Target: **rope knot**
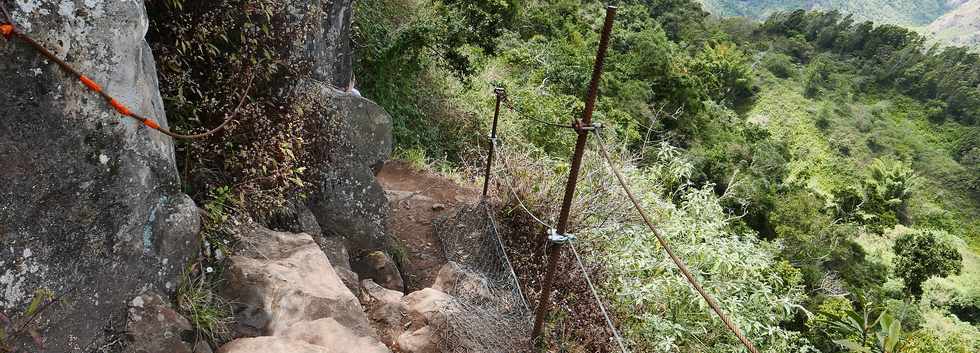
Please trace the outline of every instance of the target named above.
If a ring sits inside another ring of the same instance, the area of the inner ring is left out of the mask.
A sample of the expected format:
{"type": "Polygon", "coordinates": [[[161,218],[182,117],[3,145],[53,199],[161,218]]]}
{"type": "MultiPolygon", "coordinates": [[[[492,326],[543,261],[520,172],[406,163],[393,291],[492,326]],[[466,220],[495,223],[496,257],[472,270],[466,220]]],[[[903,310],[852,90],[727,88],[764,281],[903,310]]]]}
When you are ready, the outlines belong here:
{"type": "Polygon", "coordinates": [[[12,24],[8,23],[3,23],[5,24],[0,24],[0,33],[5,39],[10,40],[15,30],[14,26],[12,24]]]}

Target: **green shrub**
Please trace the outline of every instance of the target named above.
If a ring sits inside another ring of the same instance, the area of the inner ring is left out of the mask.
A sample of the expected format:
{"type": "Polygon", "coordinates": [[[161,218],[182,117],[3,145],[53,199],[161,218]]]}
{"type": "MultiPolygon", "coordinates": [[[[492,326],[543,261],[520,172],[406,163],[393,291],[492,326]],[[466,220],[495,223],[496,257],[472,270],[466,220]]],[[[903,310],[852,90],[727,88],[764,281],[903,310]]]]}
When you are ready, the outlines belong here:
{"type": "Polygon", "coordinates": [[[954,334],[946,334],[930,329],[925,329],[914,332],[908,337],[901,353],[964,353],[977,352],[980,348],[976,344],[976,338],[971,339],[954,334]]]}
{"type": "Polygon", "coordinates": [[[834,307],[830,308],[832,315],[827,315],[826,320],[818,323],[829,328],[826,332],[833,337],[838,337],[832,341],[847,351],[858,353],[891,353],[902,352],[907,342],[902,320],[885,308],[881,308],[871,303],[863,303],[859,309],[834,307]]]}
{"type": "Polygon", "coordinates": [[[711,45],[706,45],[690,64],[693,75],[701,79],[701,89],[716,101],[735,105],[750,97],[754,94],[753,79],[746,61],[745,55],[736,45],[727,43],[718,43],[711,45]]]}
{"type": "Polygon", "coordinates": [[[834,71],[833,63],[827,56],[819,56],[809,63],[804,72],[803,80],[804,94],[806,97],[813,98],[819,97],[825,92],[834,88],[835,84],[832,80],[832,75],[834,71]]]}
{"type": "Polygon", "coordinates": [[[902,235],[896,241],[894,248],[897,259],[895,266],[896,275],[904,280],[907,292],[916,297],[920,297],[922,293],[922,283],[932,277],[945,277],[950,275],[959,274],[962,268],[962,257],[953,245],[945,241],[945,236],[934,230],[921,230],[902,235]]]}
{"type": "Polygon", "coordinates": [[[768,53],[763,60],[763,67],[765,68],[778,78],[787,79],[796,76],[797,72],[797,68],[791,57],[781,53],[768,53]]]}
{"type": "Polygon", "coordinates": [[[241,1],[225,0],[191,2],[160,0],[147,3],[151,23],[148,35],[158,62],[161,91],[171,125],[178,132],[199,132],[218,126],[231,114],[236,114],[235,121],[213,136],[192,142],[178,141],[177,158],[187,192],[199,202],[206,200],[211,189],[234,184],[233,194],[249,194],[245,206],[259,213],[268,212],[283,205],[289,195],[300,194],[297,184],[301,184],[305,130],[298,111],[303,109],[290,95],[282,94],[283,87],[296,79],[309,76],[313,69],[307,64],[294,62],[292,67],[285,66],[295,38],[305,30],[304,26],[290,25],[288,7],[282,0],[263,0],[251,2],[246,7],[241,1]],[[242,108],[236,111],[239,102],[243,102],[242,108]]]}
{"type": "MultiPolygon", "coordinates": [[[[834,352],[839,351],[839,346],[833,341],[841,336],[836,323],[847,317],[848,313],[853,311],[853,304],[846,297],[840,296],[828,297],[819,304],[813,315],[808,318],[806,325],[808,331],[807,338],[822,352],[834,352]]],[[[858,338],[856,336],[848,338],[858,338]]]]}
{"type": "Polygon", "coordinates": [[[878,217],[873,225],[875,229],[880,230],[891,228],[898,222],[904,225],[909,225],[911,221],[907,211],[908,203],[921,180],[908,164],[890,159],[875,159],[868,169],[868,174],[863,183],[868,200],[864,209],[878,217]]]}

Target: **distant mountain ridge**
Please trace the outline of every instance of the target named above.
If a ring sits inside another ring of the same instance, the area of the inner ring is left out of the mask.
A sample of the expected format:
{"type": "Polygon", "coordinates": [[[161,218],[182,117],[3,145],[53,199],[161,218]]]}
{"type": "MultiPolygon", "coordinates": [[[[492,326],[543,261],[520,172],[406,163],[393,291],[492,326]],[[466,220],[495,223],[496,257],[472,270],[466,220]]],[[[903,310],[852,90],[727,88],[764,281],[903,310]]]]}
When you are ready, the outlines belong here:
{"type": "Polygon", "coordinates": [[[926,34],[939,41],[961,46],[970,46],[976,48],[980,48],[980,0],[958,0],[959,6],[937,19],[926,28],[926,34]]]}
{"type": "Polygon", "coordinates": [[[718,16],[729,17],[736,16],[764,20],[774,13],[782,11],[792,11],[798,9],[831,11],[835,10],[852,15],[855,21],[869,21],[899,25],[914,29],[942,43],[980,48],[980,0],[699,0],[707,11],[718,16]]]}
{"type": "Polygon", "coordinates": [[[720,16],[739,16],[757,19],[766,19],[772,12],[783,11],[790,11],[798,9],[817,10],[837,10],[843,13],[853,15],[856,20],[862,21],[869,20],[878,23],[888,23],[912,27],[926,26],[935,20],[964,2],[966,0],[700,0],[707,11],[720,16]]]}

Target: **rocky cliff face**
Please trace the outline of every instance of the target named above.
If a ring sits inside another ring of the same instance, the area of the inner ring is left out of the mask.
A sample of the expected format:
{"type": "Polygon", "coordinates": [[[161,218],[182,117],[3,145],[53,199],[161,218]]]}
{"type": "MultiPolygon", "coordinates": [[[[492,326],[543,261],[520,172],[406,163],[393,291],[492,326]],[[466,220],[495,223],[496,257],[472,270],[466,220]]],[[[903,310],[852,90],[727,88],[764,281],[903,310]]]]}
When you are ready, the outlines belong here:
{"type": "Polygon", "coordinates": [[[301,105],[314,105],[319,108],[310,110],[305,118],[310,124],[313,137],[310,147],[314,161],[312,165],[317,185],[309,200],[309,207],[324,232],[324,236],[344,238],[353,256],[358,257],[369,251],[384,249],[388,235],[386,224],[390,211],[384,191],[374,175],[392,152],[391,118],[381,108],[371,101],[343,92],[338,92],[318,82],[305,82],[295,86],[298,99],[301,105]]]}
{"type": "MultiPolygon", "coordinates": [[[[36,292],[49,292],[60,299],[36,316],[37,331],[48,352],[116,352],[135,341],[142,351],[172,352],[175,347],[154,347],[157,339],[173,341],[173,332],[186,330],[187,324],[175,317],[159,337],[132,337],[131,326],[153,335],[154,329],[140,312],[173,312],[164,304],[179,284],[180,272],[196,252],[200,222],[195,202],[180,192],[172,140],[118,115],[102,100],[23,43],[15,41],[0,41],[0,120],[0,313],[14,317],[23,316],[36,292]],[[150,311],[141,298],[164,298],[150,311]]],[[[379,105],[344,90],[353,77],[350,35],[352,0],[327,1],[287,1],[291,27],[298,34],[290,45],[289,66],[309,69],[308,79],[285,82],[278,92],[291,95],[311,133],[309,146],[316,187],[295,223],[301,228],[322,228],[315,240],[327,252],[342,254],[344,264],[335,264],[351,288],[357,286],[357,276],[350,272],[343,243],[354,252],[381,249],[386,245],[387,202],[374,174],[392,152],[391,119],[379,105]]],[[[98,83],[128,107],[167,126],[153,56],[144,38],[148,24],[143,1],[71,0],[20,0],[12,10],[17,27],[98,83]]],[[[34,350],[30,334],[18,338],[21,349],[34,350]]],[[[240,295],[255,288],[239,288],[240,295]]]]}
{"type": "Polygon", "coordinates": [[[385,248],[388,235],[386,221],[390,215],[387,199],[375,176],[393,151],[392,121],[387,112],[375,103],[347,90],[352,80],[351,14],[353,10],[353,0],[327,1],[289,1],[290,28],[298,28],[289,58],[289,66],[303,68],[310,64],[308,74],[282,88],[290,93],[293,107],[299,107],[308,135],[309,162],[311,179],[316,185],[310,194],[307,204],[326,237],[343,239],[354,257],[385,248]]]}
{"type": "MultiPolygon", "coordinates": [[[[111,349],[124,327],[127,302],[145,291],[172,292],[178,283],[178,274],[193,252],[200,223],[193,201],[179,192],[172,140],[118,116],[105,102],[20,41],[0,41],[0,121],[0,312],[17,317],[40,289],[62,298],[38,316],[39,332],[50,352],[85,352],[111,349]]],[[[20,30],[43,43],[57,55],[94,79],[131,109],[166,123],[152,54],[143,38],[148,26],[142,1],[87,0],[83,1],[24,0],[10,9],[20,30]]]]}
{"type": "Polygon", "coordinates": [[[289,12],[292,14],[294,23],[304,29],[304,35],[298,36],[294,44],[299,50],[299,57],[305,57],[312,65],[313,72],[316,79],[345,89],[352,80],[353,51],[351,45],[351,29],[353,9],[353,0],[300,0],[290,2],[289,12]]]}

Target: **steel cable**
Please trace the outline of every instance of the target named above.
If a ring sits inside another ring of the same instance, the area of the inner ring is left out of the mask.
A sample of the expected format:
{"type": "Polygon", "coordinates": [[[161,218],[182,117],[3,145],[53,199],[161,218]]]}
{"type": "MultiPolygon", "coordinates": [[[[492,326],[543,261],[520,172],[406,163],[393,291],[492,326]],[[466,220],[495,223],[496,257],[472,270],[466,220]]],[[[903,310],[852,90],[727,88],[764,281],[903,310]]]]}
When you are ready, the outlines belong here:
{"type": "Polygon", "coordinates": [[[571,124],[567,125],[544,121],[529,115],[515,107],[506,95],[503,103],[511,112],[518,116],[535,122],[539,124],[554,127],[569,129],[575,129],[571,124]]]}
{"type": "Polygon", "coordinates": [[[714,298],[709,294],[705,290],[699,282],[694,277],[683,260],[678,257],[674,252],[672,247],[660,231],[654,224],[643,209],[625,178],[613,163],[610,157],[601,133],[595,133],[596,139],[601,155],[606,162],[621,186],[648,228],[653,232],[658,242],[664,249],[689,283],[701,296],[720,319],[727,327],[750,352],[755,353],[760,353],[757,349],[728,316],[722,310],[720,306],[714,298]]]}
{"type": "MultiPolygon", "coordinates": [[[[620,349],[625,353],[629,352],[626,348],[621,336],[612,321],[594,285],[582,260],[575,247],[573,242],[569,242],[577,263],[582,272],[589,289],[599,308],[620,349]]],[[[525,204],[516,192],[516,190],[507,178],[498,175],[498,178],[503,180],[523,211],[540,224],[548,229],[554,229],[554,227],[549,225],[536,216],[527,208],[525,204]]],[[[504,168],[509,174],[511,170],[507,163],[503,153],[499,153],[501,156],[500,161],[504,164],[504,168]]],[[[495,139],[492,146],[496,150],[500,150],[495,139]]],[[[492,223],[494,220],[488,209],[488,214],[491,218],[492,223]]],[[[501,247],[503,250],[503,244],[501,243],[501,247]]],[[[506,259],[509,265],[509,259],[506,259]]]]}
{"type": "Polygon", "coordinates": [[[569,244],[578,265],[581,270],[591,292],[608,326],[612,332],[614,337],[617,342],[620,349],[625,353],[629,353],[618,331],[611,320],[593,283],[591,280],[587,270],[574,244],[574,241],[570,241],[569,244]]]}
{"type": "MultiPolygon", "coordinates": [[[[520,208],[538,223],[548,229],[553,229],[553,226],[549,225],[539,218],[526,206],[524,202],[517,193],[513,185],[510,181],[508,177],[504,177],[500,175],[497,175],[499,179],[503,180],[510,192],[517,201],[520,208]]],[[[504,166],[506,173],[500,173],[503,174],[511,174],[512,170],[509,166],[502,152],[500,155],[500,160],[504,166]]],[[[500,149],[496,139],[492,140],[492,147],[496,150],[500,149]]]]}

